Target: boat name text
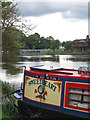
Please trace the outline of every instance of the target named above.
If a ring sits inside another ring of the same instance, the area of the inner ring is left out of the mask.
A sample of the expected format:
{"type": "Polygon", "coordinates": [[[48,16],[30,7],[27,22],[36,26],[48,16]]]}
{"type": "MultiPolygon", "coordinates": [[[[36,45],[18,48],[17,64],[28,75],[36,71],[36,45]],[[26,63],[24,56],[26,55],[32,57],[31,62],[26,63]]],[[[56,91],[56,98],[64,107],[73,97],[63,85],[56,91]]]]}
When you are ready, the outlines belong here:
{"type": "Polygon", "coordinates": [[[29,86],[33,84],[33,85],[40,84],[44,85],[54,91],[55,91],[57,87],[53,84],[49,83],[51,82],[40,80],[42,79],[34,79],[28,82],[29,86]]]}

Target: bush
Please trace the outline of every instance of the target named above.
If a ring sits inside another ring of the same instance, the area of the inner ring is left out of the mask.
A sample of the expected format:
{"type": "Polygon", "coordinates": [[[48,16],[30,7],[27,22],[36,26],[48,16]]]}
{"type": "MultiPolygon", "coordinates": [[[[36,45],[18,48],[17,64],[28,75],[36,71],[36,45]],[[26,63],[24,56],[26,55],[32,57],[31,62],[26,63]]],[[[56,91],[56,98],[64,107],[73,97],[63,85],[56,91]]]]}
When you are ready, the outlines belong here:
{"type": "Polygon", "coordinates": [[[19,120],[20,116],[19,113],[17,109],[14,105],[14,98],[13,94],[8,96],[7,95],[15,91],[16,90],[15,86],[12,86],[11,88],[10,84],[2,81],[0,81],[0,84],[2,84],[2,97],[3,95],[2,104],[2,120],[9,118],[7,119],[13,119],[18,118],[19,120]]]}

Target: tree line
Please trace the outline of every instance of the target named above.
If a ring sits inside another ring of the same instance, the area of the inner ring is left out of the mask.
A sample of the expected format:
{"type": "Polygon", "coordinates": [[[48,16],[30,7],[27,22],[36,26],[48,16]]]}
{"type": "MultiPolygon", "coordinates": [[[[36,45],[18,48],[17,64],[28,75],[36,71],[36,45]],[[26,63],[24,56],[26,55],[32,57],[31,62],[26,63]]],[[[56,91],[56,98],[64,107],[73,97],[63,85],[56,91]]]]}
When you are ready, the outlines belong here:
{"type": "Polygon", "coordinates": [[[2,10],[2,21],[1,19],[2,25],[0,27],[2,27],[2,50],[4,54],[15,53],[13,54],[18,53],[19,49],[51,49],[56,50],[54,49],[59,49],[60,45],[62,45],[67,50],[69,50],[71,47],[71,43],[72,43],[71,41],[61,42],[59,42],[61,41],[57,39],[55,40],[52,36],[46,37],[48,38],[42,37],[37,33],[30,35],[27,37],[25,33],[26,32],[21,29],[23,27],[25,27],[23,28],[29,31],[34,28],[35,28],[35,26],[33,27],[31,23],[28,24],[30,25],[26,25],[25,22],[21,21],[20,13],[18,7],[17,9],[17,4],[16,4],[12,2],[1,2],[2,10]],[[21,22],[21,25],[20,25],[16,23],[21,22]],[[23,26],[21,26],[22,24],[23,26]]]}

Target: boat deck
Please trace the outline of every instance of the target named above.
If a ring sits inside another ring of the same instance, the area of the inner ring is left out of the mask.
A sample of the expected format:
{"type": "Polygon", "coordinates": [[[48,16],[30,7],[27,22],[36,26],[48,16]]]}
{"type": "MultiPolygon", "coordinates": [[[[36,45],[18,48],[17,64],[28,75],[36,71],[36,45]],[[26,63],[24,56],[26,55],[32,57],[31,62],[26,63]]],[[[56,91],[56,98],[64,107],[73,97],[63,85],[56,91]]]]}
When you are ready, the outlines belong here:
{"type": "Polygon", "coordinates": [[[70,69],[64,69],[64,68],[61,70],[55,70],[54,72],[57,74],[64,75],[62,76],[67,76],[80,77],[86,78],[90,79],[90,74],[86,73],[79,73],[78,70],[70,69]]]}
{"type": "Polygon", "coordinates": [[[30,67],[30,70],[25,70],[28,72],[32,73],[33,74],[44,75],[45,73],[49,76],[59,77],[63,77],[68,78],[66,77],[73,78],[86,79],[90,80],[90,70],[88,73],[86,69],[86,72],[84,69],[84,71],[73,69],[60,68],[49,66],[51,67],[41,65],[39,66],[30,67]]]}

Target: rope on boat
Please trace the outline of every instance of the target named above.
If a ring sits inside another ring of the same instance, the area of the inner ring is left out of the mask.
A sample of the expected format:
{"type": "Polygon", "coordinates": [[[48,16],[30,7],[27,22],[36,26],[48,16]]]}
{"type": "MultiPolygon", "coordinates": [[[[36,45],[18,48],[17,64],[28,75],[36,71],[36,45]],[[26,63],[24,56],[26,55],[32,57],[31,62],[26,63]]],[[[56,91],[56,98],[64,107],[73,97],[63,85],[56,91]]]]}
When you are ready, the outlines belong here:
{"type": "Polygon", "coordinates": [[[20,92],[22,90],[17,90],[11,93],[1,97],[3,100],[5,97],[5,100],[7,96],[8,97],[13,94],[17,92],[20,92]]]}

